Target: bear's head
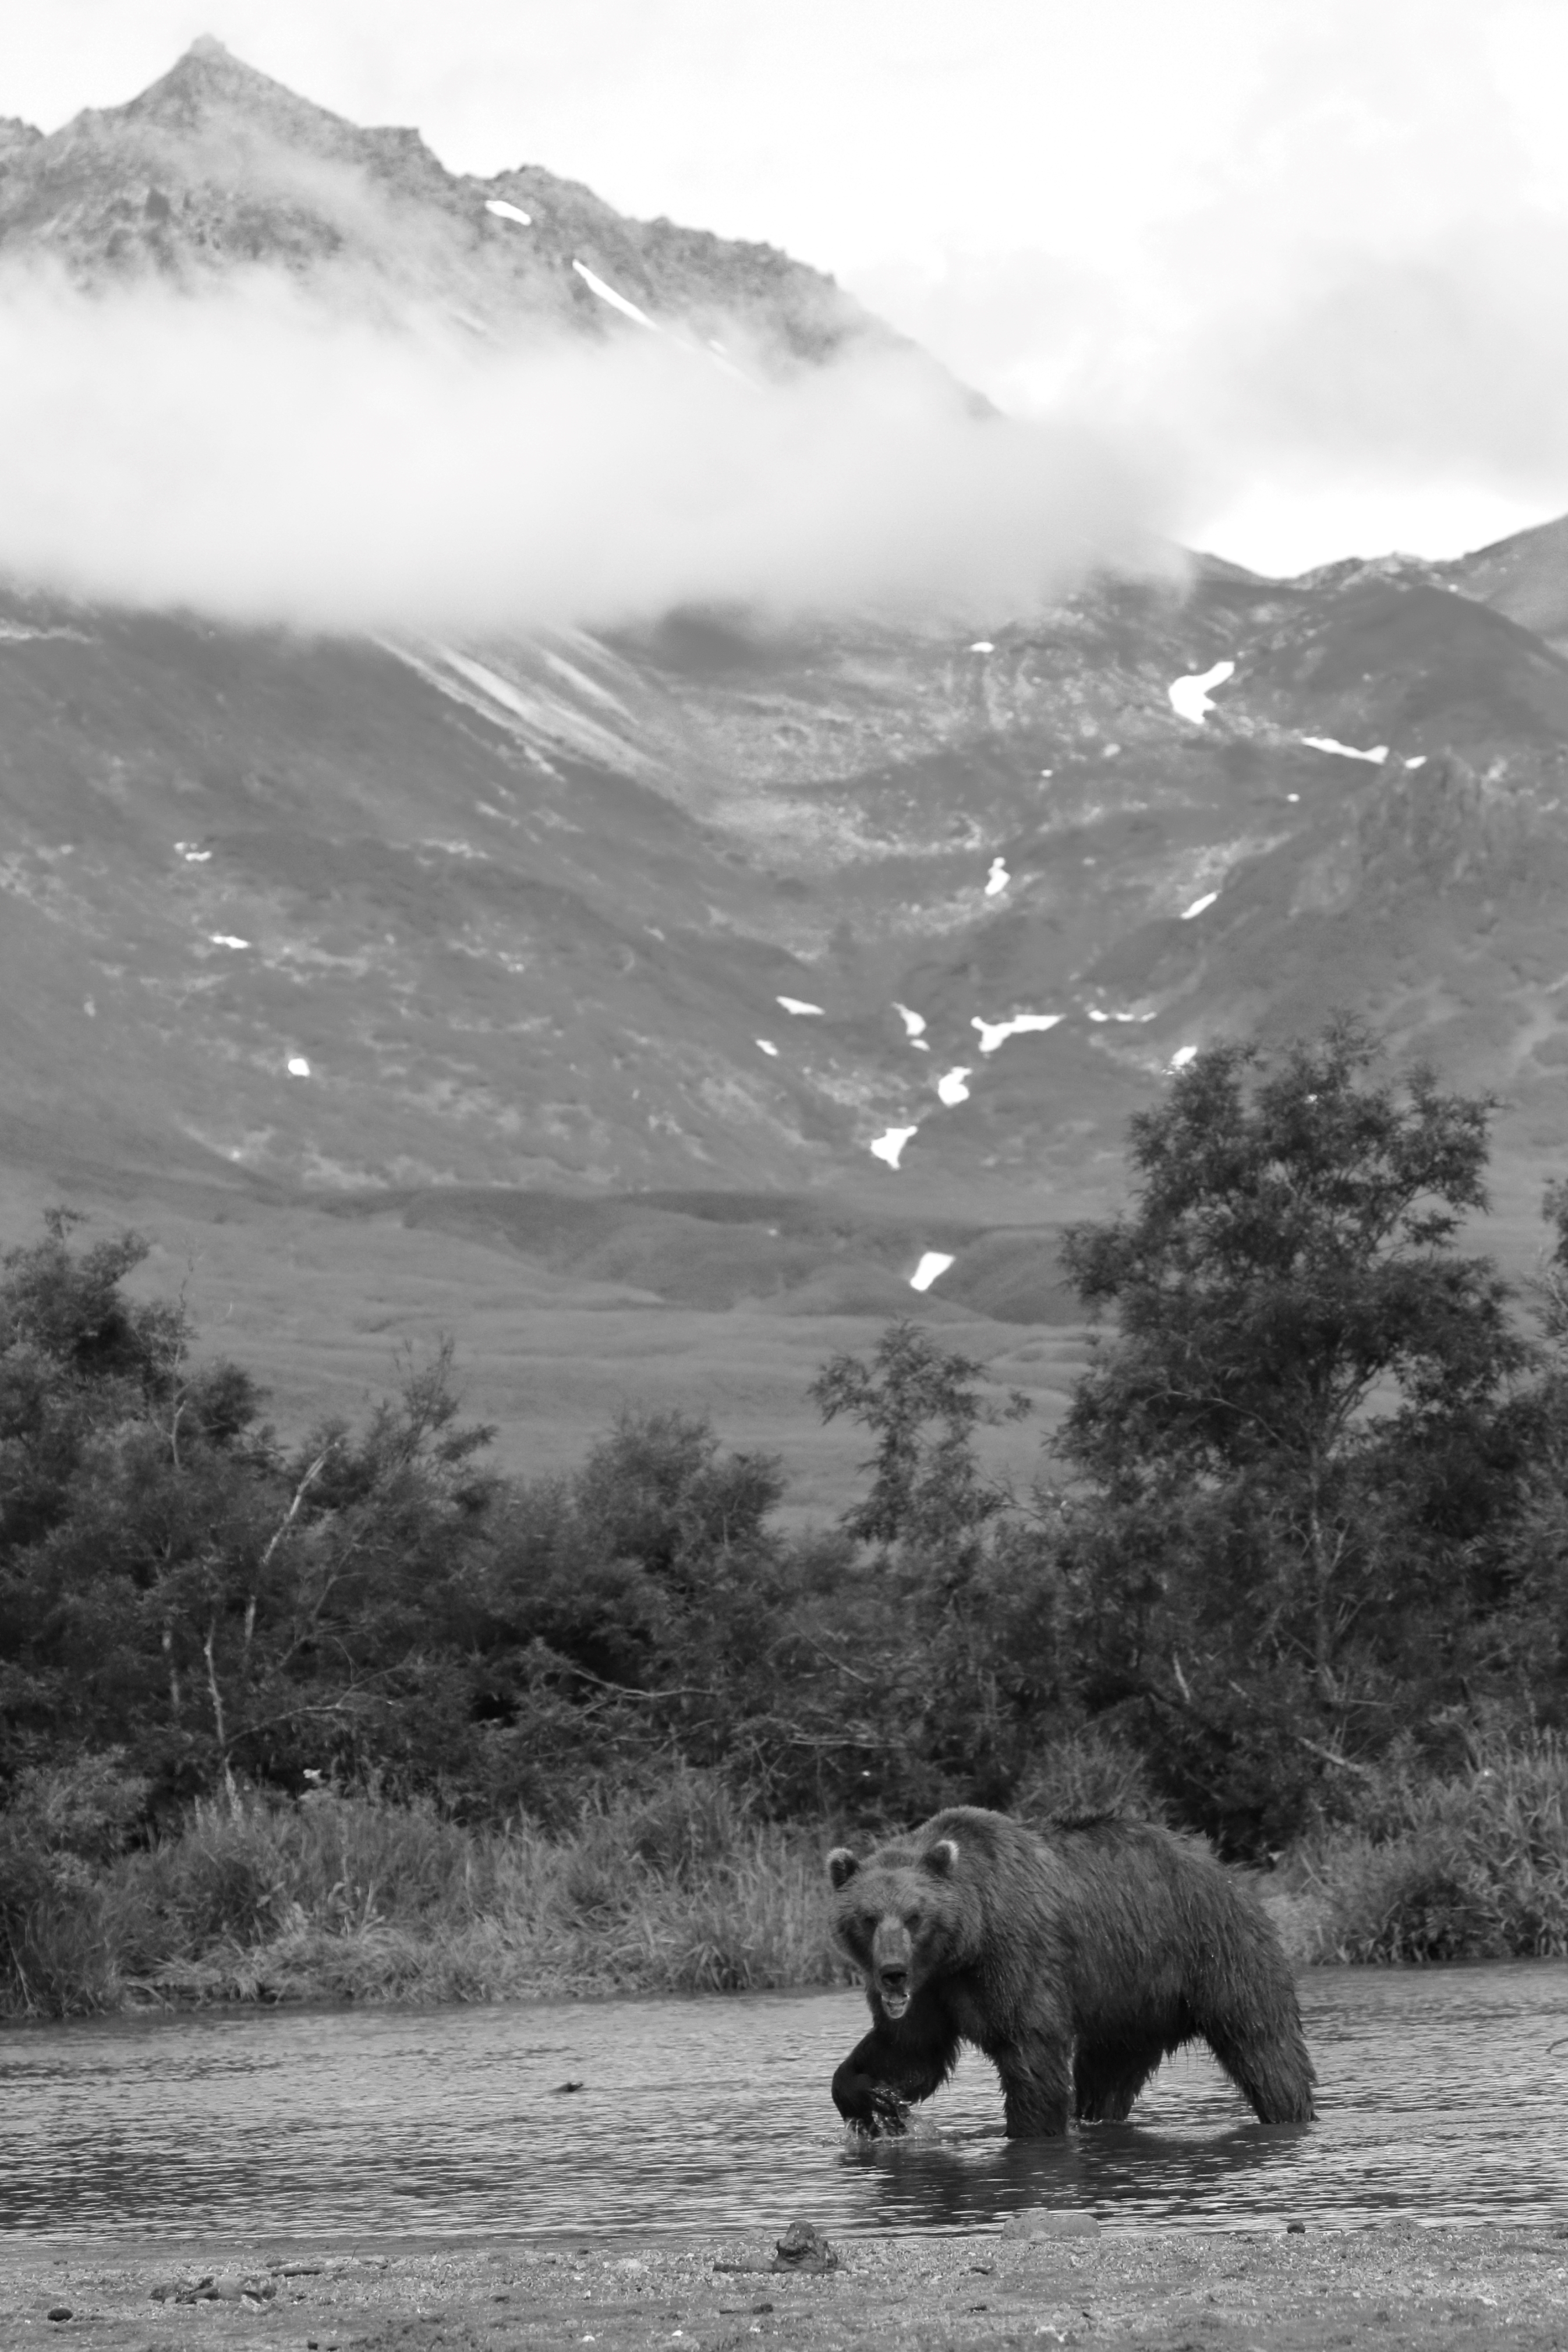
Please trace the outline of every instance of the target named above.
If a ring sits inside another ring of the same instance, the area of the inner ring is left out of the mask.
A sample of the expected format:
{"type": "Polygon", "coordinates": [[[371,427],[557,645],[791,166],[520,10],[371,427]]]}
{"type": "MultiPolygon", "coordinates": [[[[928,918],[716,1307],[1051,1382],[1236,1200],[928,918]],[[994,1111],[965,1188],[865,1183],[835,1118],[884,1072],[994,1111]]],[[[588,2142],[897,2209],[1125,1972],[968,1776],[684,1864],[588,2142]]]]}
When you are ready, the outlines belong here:
{"type": "Polygon", "coordinates": [[[924,1982],[967,1957],[967,1907],[954,1877],[960,1850],[953,1837],[943,1837],[922,1848],[906,1843],[883,1848],[862,1862],[848,1848],[836,1848],[828,1855],[828,1870],[834,1895],[831,1928],[838,1945],[863,1973],[868,1990],[891,2022],[902,2018],[924,1982]]]}

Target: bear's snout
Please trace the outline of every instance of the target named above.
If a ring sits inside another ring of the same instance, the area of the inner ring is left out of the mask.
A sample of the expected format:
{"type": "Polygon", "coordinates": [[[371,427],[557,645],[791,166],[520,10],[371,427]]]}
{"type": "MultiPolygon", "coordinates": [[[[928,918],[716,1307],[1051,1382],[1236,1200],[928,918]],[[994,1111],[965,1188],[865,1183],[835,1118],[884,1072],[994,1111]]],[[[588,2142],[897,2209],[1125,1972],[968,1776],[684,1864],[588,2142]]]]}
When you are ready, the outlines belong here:
{"type": "Polygon", "coordinates": [[[913,1990],[912,1973],[914,1952],[911,1936],[902,1921],[890,1917],[880,1922],[873,1937],[871,1978],[885,2014],[895,2022],[906,2011],[913,1990]]]}

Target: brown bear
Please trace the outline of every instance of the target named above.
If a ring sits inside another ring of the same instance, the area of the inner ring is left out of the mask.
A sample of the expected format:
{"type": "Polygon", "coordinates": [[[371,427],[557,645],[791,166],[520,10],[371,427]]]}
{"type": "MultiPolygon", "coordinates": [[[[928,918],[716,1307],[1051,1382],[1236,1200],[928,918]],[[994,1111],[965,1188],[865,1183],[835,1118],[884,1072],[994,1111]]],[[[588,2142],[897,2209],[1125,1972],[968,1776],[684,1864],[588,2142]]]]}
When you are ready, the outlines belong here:
{"type": "Polygon", "coordinates": [[[1023,2139],[1063,2135],[1071,2120],[1122,2120],[1165,2055],[1201,2036],[1264,2123],[1311,2121],[1314,2081],[1290,1969],[1261,1906],[1201,1843],[1145,1822],[1109,1816],[1055,1823],[1041,1834],[992,1811],[951,1808],[862,1861],[843,1847],[829,1854],[835,1940],[864,1975],[873,2026],[833,2075],[832,2097],[846,2121],[870,2135],[902,2133],[911,2101],[927,2098],[950,2074],[961,2040],[975,2043],[995,2063],[1001,2079],[1008,2136],[1023,2139]]]}

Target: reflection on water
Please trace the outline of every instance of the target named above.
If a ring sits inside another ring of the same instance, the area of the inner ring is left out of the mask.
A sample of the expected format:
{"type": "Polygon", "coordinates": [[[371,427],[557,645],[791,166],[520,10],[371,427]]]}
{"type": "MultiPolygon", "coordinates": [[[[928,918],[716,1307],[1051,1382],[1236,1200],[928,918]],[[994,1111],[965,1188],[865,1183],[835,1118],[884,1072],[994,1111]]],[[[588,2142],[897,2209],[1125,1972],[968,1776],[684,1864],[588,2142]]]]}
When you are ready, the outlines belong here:
{"type": "Polygon", "coordinates": [[[1039,2200],[1085,2207],[1111,2224],[1360,2223],[1383,2218],[1568,2220],[1568,1963],[1416,1970],[1316,1970],[1302,1979],[1303,2011],[1321,2081],[1322,2120],[1314,2127],[1258,2126],[1205,2053],[1167,2065],[1126,2126],[1093,2126],[1062,2145],[1007,2143],[993,2072],[972,2052],[905,2142],[850,2146],[837,2128],[827,2088],[832,2068],[864,2028],[859,1996],[841,1994],[401,2011],[260,2012],[17,2031],[0,2036],[0,2229],[30,2234],[115,2233],[149,2240],[222,2231],[365,2236],[483,2231],[589,2238],[611,2231],[700,2231],[759,2226],[803,2211],[834,2232],[975,2230],[1039,2200]]]}

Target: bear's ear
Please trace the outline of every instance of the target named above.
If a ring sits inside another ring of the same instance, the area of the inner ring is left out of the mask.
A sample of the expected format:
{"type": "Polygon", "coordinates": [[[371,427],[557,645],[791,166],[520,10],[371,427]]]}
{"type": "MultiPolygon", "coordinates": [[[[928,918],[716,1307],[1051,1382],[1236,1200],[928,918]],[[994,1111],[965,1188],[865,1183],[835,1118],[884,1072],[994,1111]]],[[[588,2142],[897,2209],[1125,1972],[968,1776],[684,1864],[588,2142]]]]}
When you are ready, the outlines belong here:
{"type": "Polygon", "coordinates": [[[827,1866],[831,1881],[835,1891],[842,1888],[860,1868],[858,1858],[847,1848],[840,1847],[831,1851],[827,1858],[827,1866]]]}
{"type": "Polygon", "coordinates": [[[923,1858],[926,1866],[937,1876],[946,1878],[950,1874],[958,1858],[959,1850],[956,1842],[949,1838],[939,1841],[928,1850],[923,1858]]]}

